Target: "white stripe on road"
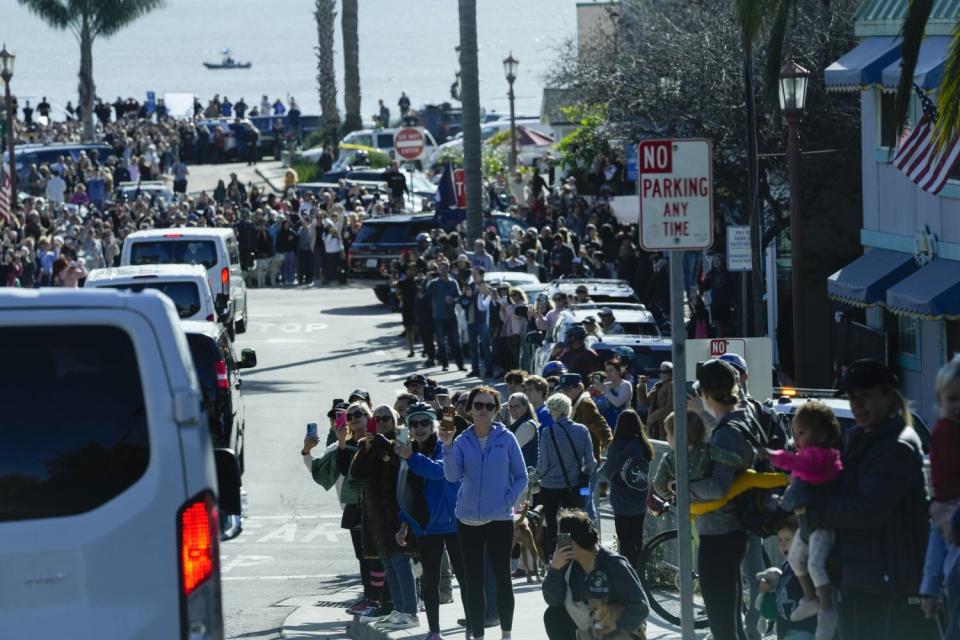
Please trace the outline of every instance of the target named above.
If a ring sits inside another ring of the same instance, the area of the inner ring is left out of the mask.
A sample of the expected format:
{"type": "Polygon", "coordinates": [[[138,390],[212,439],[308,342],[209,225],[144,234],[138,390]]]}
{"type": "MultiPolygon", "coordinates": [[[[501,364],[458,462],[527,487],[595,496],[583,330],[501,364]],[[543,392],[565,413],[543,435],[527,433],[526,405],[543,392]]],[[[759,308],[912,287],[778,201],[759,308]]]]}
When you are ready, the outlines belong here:
{"type": "Polygon", "coordinates": [[[340,519],[343,514],[330,514],[326,515],[267,515],[249,516],[244,520],[288,520],[311,519],[323,518],[326,519],[340,519]]]}
{"type": "Polygon", "coordinates": [[[339,574],[301,574],[299,575],[285,575],[263,576],[222,576],[220,581],[242,581],[265,580],[277,581],[292,580],[315,579],[328,579],[341,577],[339,574]]]}

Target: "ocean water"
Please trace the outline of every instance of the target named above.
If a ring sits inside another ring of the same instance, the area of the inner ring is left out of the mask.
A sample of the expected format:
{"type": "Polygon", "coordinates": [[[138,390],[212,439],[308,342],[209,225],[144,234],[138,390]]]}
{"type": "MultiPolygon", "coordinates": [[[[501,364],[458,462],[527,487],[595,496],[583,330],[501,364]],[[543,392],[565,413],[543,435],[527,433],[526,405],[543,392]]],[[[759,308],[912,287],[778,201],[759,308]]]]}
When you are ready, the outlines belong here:
{"type": "MultiPolygon", "coordinates": [[[[167,0],[166,6],[143,17],[112,38],[98,38],[94,46],[94,75],[98,96],[111,102],[119,96],[144,100],[147,92],[194,92],[204,103],[216,92],[235,101],[242,96],[251,107],[265,93],[272,99],[294,96],[305,113],[319,113],[315,49],[317,38],[313,0],[167,0]],[[219,62],[224,47],[231,48],[234,59],[253,62],[251,70],[206,70],[202,61],[219,62]]],[[[458,64],[454,48],[459,42],[457,0],[360,0],[359,7],[360,67],[363,117],[366,121],[377,111],[377,99],[382,97],[393,115],[399,112],[396,104],[401,91],[406,91],[414,106],[451,100],[448,93],[458,64]]],[[[539,115],[545,73],[556,59],[561,42],[576,35],[576,0],[477,0],[481,106],[490,112],[509,113],[502,61],[510,51],[521,62],[515,87],[518,114],[539,115]]],[[[54,30],[14,0],[0,0],[0,38],[17,57],[12,90],[21,102],[37,102],[46,95],[59,119],[68,100],[77,102],[78,43],[71,32],[54,30]]],[[[338,18],[336,47],[340,111],[343,107],[341,31],[338,18]]]]}

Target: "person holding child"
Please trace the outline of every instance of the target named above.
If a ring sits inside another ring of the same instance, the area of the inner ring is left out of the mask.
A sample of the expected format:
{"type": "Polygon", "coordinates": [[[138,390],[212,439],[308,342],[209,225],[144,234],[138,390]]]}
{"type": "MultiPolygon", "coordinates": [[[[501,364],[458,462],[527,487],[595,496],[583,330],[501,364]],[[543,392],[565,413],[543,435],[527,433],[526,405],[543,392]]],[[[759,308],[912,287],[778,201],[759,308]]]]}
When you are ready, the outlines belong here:
{"type": "Polygon", "coordinates": [[[791,614],[791,621],[798,622],[817,615],[816,640],[832,640],[837,628],[838,616],[833,604],[833,595],[827,568],[827,560],[834,543],[834,532],[809,518],[805,508],[794,506],[807,491],[831,492],[843,468],[840,457],[842,443],[840,425],[830,408],[821,402],[809,401],[797,408],[792,421],[793,443],[796,451],[759,449],[758,454],[761,458],[768,458],[773,465],[792,473],[791,483],[783,497],[781,508],[794,511],[799,523],[799,532],[793,537],[788,556],[789,565],[803,588],[804,598],[791,614]]]}

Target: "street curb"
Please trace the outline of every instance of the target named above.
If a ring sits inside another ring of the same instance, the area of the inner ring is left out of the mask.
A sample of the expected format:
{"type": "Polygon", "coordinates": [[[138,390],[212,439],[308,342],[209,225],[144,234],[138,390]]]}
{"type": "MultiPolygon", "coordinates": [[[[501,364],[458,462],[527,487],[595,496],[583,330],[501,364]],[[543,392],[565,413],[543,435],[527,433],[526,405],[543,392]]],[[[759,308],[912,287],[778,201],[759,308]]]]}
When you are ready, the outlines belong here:
{"type": "Polygon", "coordinates": [[[267,175],[261,171],[259,167],[255,168],[255,173],[274,191],[278,193],[283,193],[283,189],[275,184],[274,183],[273,179],[267,177],[267,175]]]}

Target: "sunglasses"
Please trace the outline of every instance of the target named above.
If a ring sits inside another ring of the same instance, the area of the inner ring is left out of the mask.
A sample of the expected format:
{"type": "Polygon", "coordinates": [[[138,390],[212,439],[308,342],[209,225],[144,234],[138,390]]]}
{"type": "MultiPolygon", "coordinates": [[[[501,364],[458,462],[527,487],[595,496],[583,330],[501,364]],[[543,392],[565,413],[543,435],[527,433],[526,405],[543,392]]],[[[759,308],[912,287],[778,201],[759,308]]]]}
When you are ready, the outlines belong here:
{"type": "Polygon", "coordinates": [[[393,416],[389,415],[378,415],[380,416],[375,416],[376,421],[378,422],[385,423],[389,422],[393,420],[393,416]]]}
{"type": "Polygon", "coordinates": [[[356,412],[351,412],[346,415],[349,420],[353,420],[366,417],[365,413],[361,411],[354,411],[356,412]]]}
{"type": "Polygon", "coordinates": [[[497,404],[492,402],[488,403],[478,402],[474,401],[471,407],[475,410],[480,409],[480,410],[493,411],[497,409],[497,404]]]}
{"type": "Polygon", "coordinates": [[[407,424],[412,428],[428,427],[432,426],[432,421],[428,419],[422,420],[412,420],[407,424]]]}

